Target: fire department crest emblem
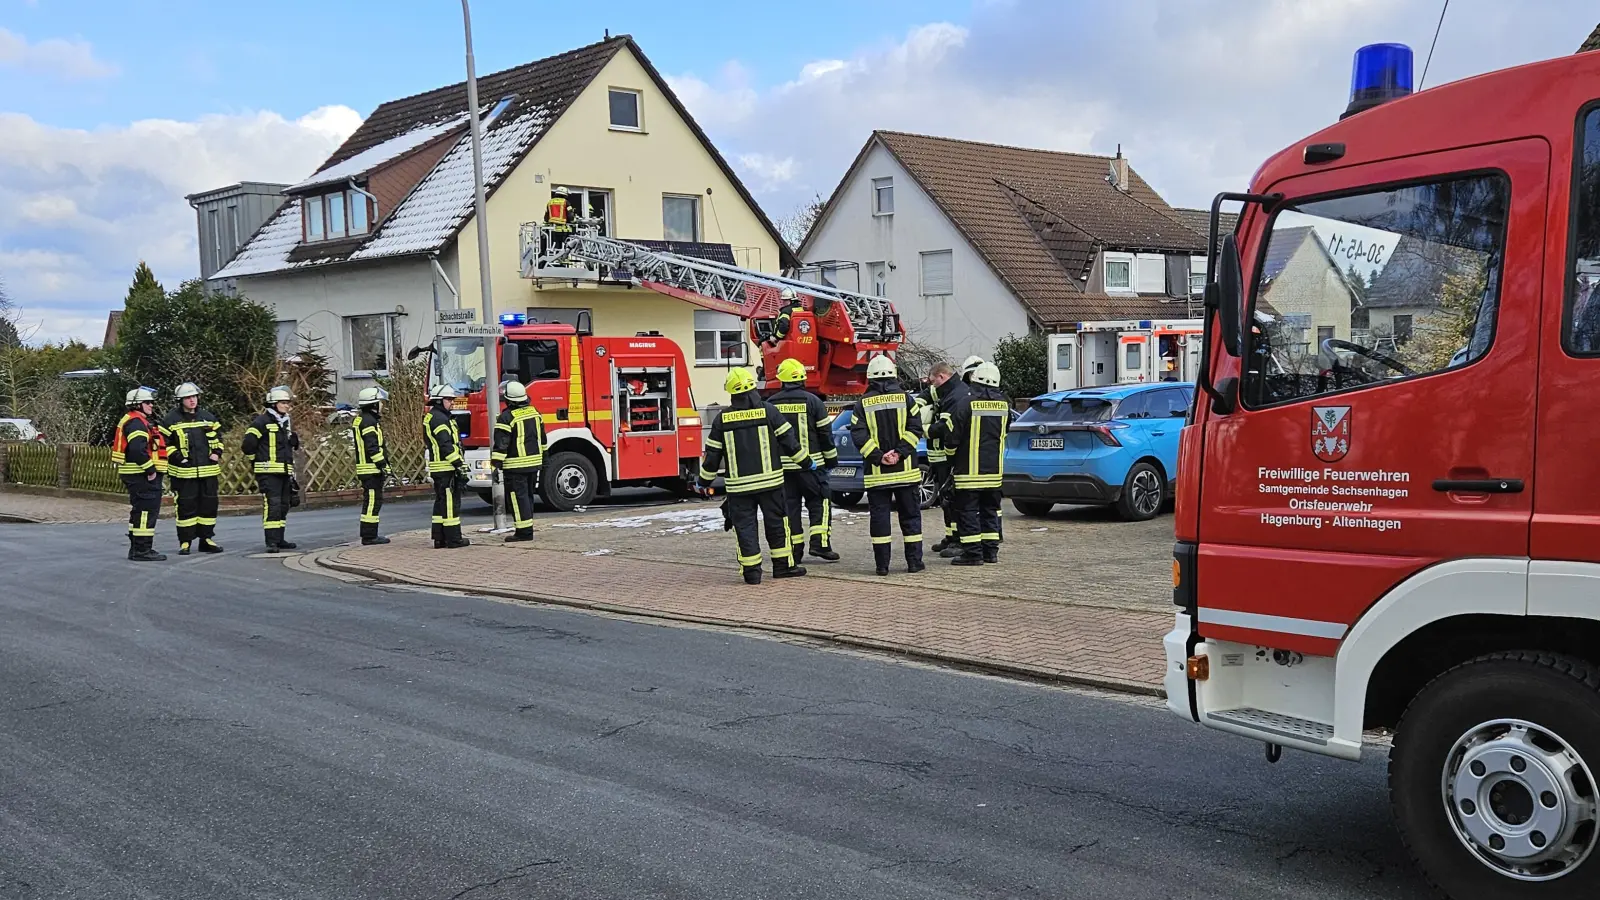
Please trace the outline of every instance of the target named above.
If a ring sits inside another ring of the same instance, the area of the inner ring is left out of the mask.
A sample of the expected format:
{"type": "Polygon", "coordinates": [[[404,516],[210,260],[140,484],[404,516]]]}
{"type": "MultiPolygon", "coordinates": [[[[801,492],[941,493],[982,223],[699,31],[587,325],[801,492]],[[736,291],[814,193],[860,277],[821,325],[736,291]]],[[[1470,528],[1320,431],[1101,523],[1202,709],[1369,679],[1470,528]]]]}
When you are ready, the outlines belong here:
{"type": "Polygon", "coordinates": [[[811,322],[807,320],[801,320],[798,324],[798,330],[801,335],[809,335],[812,329],[811,322]]]}
{"type": "Polygon", "coordinates": [[[1313,454],[1320,460],[1327,463],[1338,462],[1346,456],[1351,446],[1352,434],[1351,406],[1328,406],[1324,407],[1312,407],[1310,437],[1313,454]]]}

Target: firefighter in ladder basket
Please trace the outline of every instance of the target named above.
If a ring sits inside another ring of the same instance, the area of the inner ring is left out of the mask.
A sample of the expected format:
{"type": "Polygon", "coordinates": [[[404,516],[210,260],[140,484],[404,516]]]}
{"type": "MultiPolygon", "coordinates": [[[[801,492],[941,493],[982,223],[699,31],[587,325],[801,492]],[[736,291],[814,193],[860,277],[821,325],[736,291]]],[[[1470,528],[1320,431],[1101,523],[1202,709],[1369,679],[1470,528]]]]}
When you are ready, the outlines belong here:
{"type": "Polygon", "coordinates": [[[806,371],[804,366],[798,359],[786,358],[777,367],[777,378],[785,386],[768,399],[785,417],[795,432],[801,447],[801,453],[810,459],[812,467],[803,471],[797,461],[784,459],[786,498],[794,561],[797,565],[804,556],[808,533],[811,553],[822,560],[837,561],[840,556],[831,548],[831,498],[826,472],[837,461],[838,453],[832,442],[830,428],[831,419],[823,400],[805,388],[806,371]]]}
{"type": "Polygon", "coordinates": [[[762,581],[761,529],[757,525],[758,510],[770,549],[775,579],[804,576],[807,570],[794,564],[784,489],[784,460],[792,461],[804,472],[812,468],[811,458],[803,452],[793,427],[776,407],[758,397],[755,375],[746,368],[730,368],[724,384],[732,402],[713,421],[704,441],[706,449],[697,478],[702,492],[708,492],[718,473],[725,470],[726,499],[724,506],[726,517],[738,541],[738,559],[745,582],[754,586],[762,581]]]}
{"type": "Polygon", "coordinates": [[[515,529],[514,534],[505,538],[505,543],[532,541],[535,481],[543,463],[543,451],[546,441],[542,415],[530,404],[526,388],[520,382],[512,381],[505,384],[504,395],[507,405],[496,424],[491,457],[492,466],[505,478],[505,494],[510,504],[515,529]]]}
{"type": "Polygon", "coordinates": [[[546,227],[547,241],[545,256],[549,258],[556,256],[563,247],[572,231],[569,198],[570,193],[566,187],[556,187],[547,205],[544,217],[544,223],[546,227]]]}
{"type": "Polygon", "coordinates": [[[167,464],[163,433],[153,424],[155,391],[151,388],[139,387],[125,394],[127,412],[118,425],[112,448],[112,459],[128,492],[130,505],[128,559],[132,561],[164,561],[166,556],[153,550],[156,523],[162,500],[162,478],[167,464]]]}
{"type": "Polygon", "coordinates": [[[908,573],[924,571],[920,502],[921,474],[916,464],[916,444],[922,436],[922,422],[915,410],[916,398],[901,388],[894,361],[880,353],[870,361],[867,373],[869,389],[855,404],[850,427],[852,438],[866,465],[864,482],[869,502],[869,528],[873,547],[876,575],[887,576],[892,555],[891,517],[898,513],[908,573]]]}

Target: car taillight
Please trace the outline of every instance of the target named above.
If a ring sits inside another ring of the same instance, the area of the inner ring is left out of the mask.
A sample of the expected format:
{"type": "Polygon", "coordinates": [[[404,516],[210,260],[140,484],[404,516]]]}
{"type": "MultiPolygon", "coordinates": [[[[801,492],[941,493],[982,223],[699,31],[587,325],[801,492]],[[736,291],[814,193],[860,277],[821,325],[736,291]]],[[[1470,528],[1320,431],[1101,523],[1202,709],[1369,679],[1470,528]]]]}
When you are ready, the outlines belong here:
{"type": "Polygon", "coordinates": [[[1113,433],[1112,426],[1104,425],[1092,425],[1089,430],[1097,436],[1104,445],[1115,447],[1123,446],[1113,433]]]}

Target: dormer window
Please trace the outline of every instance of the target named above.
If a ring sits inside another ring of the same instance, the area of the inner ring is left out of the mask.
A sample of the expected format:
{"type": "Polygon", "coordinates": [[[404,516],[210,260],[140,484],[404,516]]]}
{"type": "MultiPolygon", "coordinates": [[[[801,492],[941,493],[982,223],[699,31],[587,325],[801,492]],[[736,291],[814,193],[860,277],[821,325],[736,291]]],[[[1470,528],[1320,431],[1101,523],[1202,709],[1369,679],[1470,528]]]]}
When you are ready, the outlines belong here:
{"type": "Polygon", "coordinates": [[[369,197],[361,191],[349,189],[302,198],[303,241],[309,243],[364,235],[368,232],[374,211],[369,197]]]}

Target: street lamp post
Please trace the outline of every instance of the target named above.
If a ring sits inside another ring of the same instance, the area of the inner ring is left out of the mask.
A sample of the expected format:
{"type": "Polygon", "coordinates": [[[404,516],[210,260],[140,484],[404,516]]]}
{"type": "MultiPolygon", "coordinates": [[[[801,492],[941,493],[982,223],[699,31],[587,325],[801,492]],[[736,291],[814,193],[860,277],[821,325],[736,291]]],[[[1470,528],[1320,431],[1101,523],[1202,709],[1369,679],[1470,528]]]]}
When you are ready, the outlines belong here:
{"type": "MultiPolygon", "coordinates": [[[[475,209],[483,318],[485,325],[497,323],[492,298],[488,229],[482,155],[482,124],[480,120],[472,36],[469,0],[462,0],[467,76],[466,84],[470,123],[474,173],[475,209]]],[[[499,338],[486,336],[484,340],[485,366],[485,393],[489,430],[492,442],[494,426],[500,414],[498,347],[499,338]]],[[[502,480],[491,470],[491,499],[494,516],[494,532],[509,531],[502,480]]]]}

